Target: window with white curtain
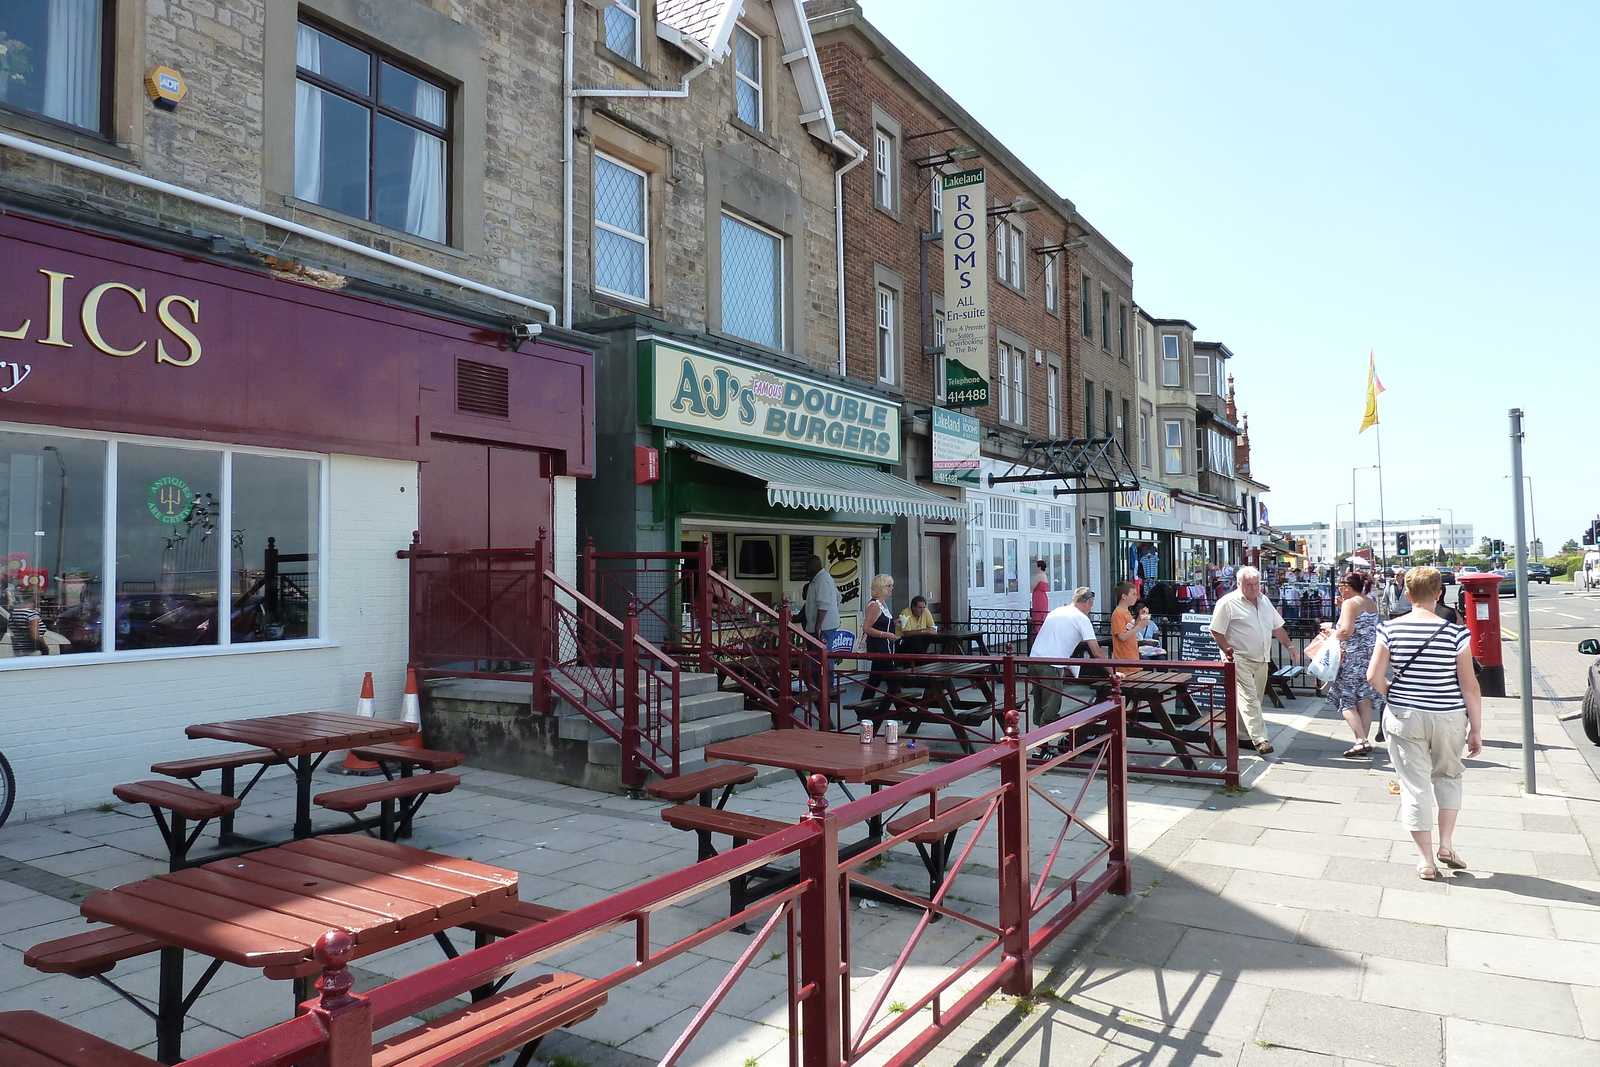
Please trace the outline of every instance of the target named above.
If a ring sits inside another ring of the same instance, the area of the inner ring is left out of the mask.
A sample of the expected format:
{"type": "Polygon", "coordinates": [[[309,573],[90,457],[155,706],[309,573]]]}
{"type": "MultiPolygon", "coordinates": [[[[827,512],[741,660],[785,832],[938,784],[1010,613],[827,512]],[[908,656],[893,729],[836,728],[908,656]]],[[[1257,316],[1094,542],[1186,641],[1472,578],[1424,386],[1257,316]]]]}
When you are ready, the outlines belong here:
{"type": "Polygon", "coordinates": [[[1183,444],[1182,423],[1177,420],[1164,420],[1163,425],[1164,442],[1163,449],[1163,473],[1168,474],[1183,474],[1183,444]]]}
{"type": "Polygon", "coordinates": [[[1167,334],[1161,336],[1162,346],[1162,375],[1161,386],[1169,388],[1181,388],[1182,381],[1179,339],[1177,335],[1167,334]]]}
{"type": "Polygon", "coordinates": [[[604,12],[605,42],[608,49],[634,63],[640,62],[640,23],[639,0],[611,0],[604,12]]]}
{"type": "Polygon", "coordinates": [[[721,319],[723,332],[773,348],[782,348],[784,335],[783,297],[784,275],[782,237],[766,229],[724,212],[721,217],[721,319]]]}
{"type": "Polygon", "coordinates": [[[449,128],[447,88],[411,72],[372,49],[304,22],[298,26],[295,142],[295,197],[442,244],[448,240],[448,162],[449,128]]]}
{"type": "Polygon", "coordinates": [[[762,43],[761,38],[741,25],[736,27],[734,37],[734,63],[737,115],[740,120],[757,129],[764,129],[762,43]]]}
{"type": "Polygon", "coordinates": [[[106,31],[111,5],[107,0],[0,0],[0,107],[39,116],[97,134],[105,132],[106,93],[111,81],[110,35],[106,31]]]}
{"type": "Polygon", "coordinates": [[[642,171],[618,160],[597,153],[595,157],[594,182],[594,283],[598,290],[623,296],[643,304],[649,302],[648,176],[642,171]]]}

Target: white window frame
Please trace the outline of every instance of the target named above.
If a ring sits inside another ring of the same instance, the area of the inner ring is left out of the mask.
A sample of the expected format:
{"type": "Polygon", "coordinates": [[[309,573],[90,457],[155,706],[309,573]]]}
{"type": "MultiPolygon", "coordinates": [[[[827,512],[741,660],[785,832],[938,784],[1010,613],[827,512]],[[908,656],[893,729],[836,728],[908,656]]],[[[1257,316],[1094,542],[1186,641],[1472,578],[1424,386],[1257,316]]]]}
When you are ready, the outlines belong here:
{"type": "Polygon", "coordinates": [[[1213,391],[1212,386],[1212,359],[1210,355],[1196,352],[1192,359],[1193,392],[1197,395],[1211,395],[1213,391]]]}
{"type": "Polygon", "coordinates": [[[1136,343],[1138,363],[1139,381],[1144,384],[1149,384],[1150,378],[1149,356],[1146,331],[1143,323],[1137,323],[1136,328],[1136,343]]]}
{"type": "Polygon", "coordinates": [[[1175,334],[1162,334],[1161,338],[1162,344],[1162,375],[1161,384],[1163,388],[1182,388],[1182,375],[1180,338],[1175,334]]]}
{"type": "Polygon", "coordinates": [[[1001,422],[1011,422],[1010,405],[1010,380],[1009,345],[1002,341],[996,341],[997,349],[999,408],[998,415],[1001,422]]]}
{"type": "Polygon", "coordinates": [[[1060,410],[1059,387],[1061,376],[1059,368],[1052,364],[1046,367],[1047,431],[1052,440],[1060,439],[1060,410]]]}
{"type": "MultiPolygon", "coordinates": [[[[767,235],[777,241],[777,287],[775,295],[776,323],[776,341],[771,347],[782,350],[786,346],[787,332],[787,238],[782,234],[747,217],[724,209],[719,217],[719,242],[721,219],[726,218],[767,235]]],[[[766,344],[766,342],[730,332],[726,327],[725,314],[720,314],[722,332],[756,344],[766,344]]],[[[719,295],[725,286],[726,268],[725,254],[719,257],[719,266],[724,275],[718,279],[719,295]]]]}
{"type": "Polygon", "coordinates": [[[606,9],[602,13],[602,21],[606,29],[605,42],[607,49],[637,65],[642,61],[641,40],[641,0],[607,0],[606,9]],[[632,20],[632,53],[621,52],[611,47],[608,16],[610,8],[616,8],[632,20]]]}
{"type": "Polygon", "coordinates": [[[997,359],[999,366],[1000,396],[999,419],[1012,425],[1025,426],[1027,421],[1025,381],[1026,349],[1014,346],[1005,341],[996,339],[997,359]]]}
{"type": "Polygon", "coordinates": [[[735,114],[741,121],[758,130],[764,130],[765,99],[763,82],[764,76],[764,40],[760,35],[750,30],[742,23],[735,23],[735,52],[733,66],[736,84],[735,101],[735,114]],[[757,79],[751,79],[738,69],[737,48],[741,34],[753,42],[755,48],[757,79]],[[740,83],[750,86],[755,92],[756,115],[753,121],[740,114],[737,86],[740,83]]]}
{"type": "Polygon", "coordinates": [[[1163,463],[1162,468],[1165,475],[1183,475],[1183,423],[1179,420],[1163,420],[1163,463]]]}
{"type": "Polygon", "coordinates": [[[879,125],[874,130],[873,164],[874,168],[874,204],[892,213],[897,210],[897,202],[894,177],[895,171],[896,141],[894,135],[879,125]]]}
{"type": "Polygon", "coordinates": [[[1141,469],[1150,470],[1152,462],[1151,444],[1153,413],[1141,408],[1139,415],[1139,454],[1141,469]]]}
{"type": "Polygon", "coordinates": [[[1021,256],[1025,238],[1021,229],[1003,218],[996,226],[996,278],[1019,291],[1023,288],[1021,256]]]}
{"type": "Polygon", "coordinates": [[[931,174],[930,199],[930,232],[936,235],[943,235],[944,219],[942,189],[942,174],[936,170],[931,174]]]}
{"type": "MultiPolygon", "coordinates": [[[[596,163],[603,161],[640,176],[643,200],[640,211],[644,232],[641,236],[604,222],[598,217],[597,197],[590,196],[594,227],[641,245],[644,253],[643,294],[628,293],[604,287],[595,279],[595,290],[648,306],[650,299],[651,282],[650,211],[650,174],[608,154],[596,151],[595,155],[596,163]]],[[[593,275],[595,248],[591,241],[591,275],[593,275]]]]}
{"type": "Polygon", "coordinates": [[[106,449],[102,484],[96,488],[102,495],[102,557],[100,571],[104,577],[102,587],[116,587],[117,561],[116,527],[120,444],[220,453],[220,482],[216,535],[219,547],[218,589],[231,590],[232,512],[233,459],[237,454],[312,461],[318,468],[317,605],[315,623],[318,636],[303,639],[233,643],[231,624],[221,623],[219,596],[219,624],[217,644],[115,651],[115,592],[112,596],[112,621],[108,626],[102,606],[102,651],[0,658],[0,671],[63,668],[96,664],[247,654],[338,647],[338,642],[330,637],[330,578],[331,524],[330,457],[326,454],[124,434],[110,434],[64,430],[23,423],[0,423],[0,431],[104,442],[106,449]]]}
{"type": "Polygon", "coordinates": [[[935,402],[942,404],[947,401],[947,381],[945,356],[943,350],[945,342],[945,310],[941,307],[936,307],[932,310],[931,325],[931,339],[936,352],[934,366],[935,381],[933,390],[935,402]]]}
{"type": "Polygon", "coordinates": [[[1084,339],[1093,340],[1092,309],[1090,305],[1090,300],[1093,284],[1089,274],[1083,273],[1080,279],[1080,297],[1082,318],[1081,333],[1084,339]]]}
{"type": "Polygon", "coordinates": [[[897,324],[899,294],[890,286],[879,284],[876,288],[876,323],[875,336],[878,382],[894,385],[898,381],[897,324]]]}
{"type": "Polygon", "coordinates": [[[1043,271],[1044,298],[1046,310],[1051,313],[1057,313],[1059,309],[1058,274],[1057,269],[1057,253],[1052,253],[1046,256],[1043,271]]]}

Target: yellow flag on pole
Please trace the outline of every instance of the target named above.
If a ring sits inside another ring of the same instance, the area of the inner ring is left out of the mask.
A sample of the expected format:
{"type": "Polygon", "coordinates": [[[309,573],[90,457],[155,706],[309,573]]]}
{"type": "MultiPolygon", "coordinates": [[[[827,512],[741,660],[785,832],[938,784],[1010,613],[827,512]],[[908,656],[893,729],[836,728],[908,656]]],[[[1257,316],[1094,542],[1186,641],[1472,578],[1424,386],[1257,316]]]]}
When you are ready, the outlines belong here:
{"type": "Polygon", "coordinates": [[[1369,351],[1369,368],[1368,385],[1365,410],[1358,434],[1379,422],[1377,403],[1377,397],[1385,390],[1375,371],[1375,355],[1374,351],[1369,351]]]}

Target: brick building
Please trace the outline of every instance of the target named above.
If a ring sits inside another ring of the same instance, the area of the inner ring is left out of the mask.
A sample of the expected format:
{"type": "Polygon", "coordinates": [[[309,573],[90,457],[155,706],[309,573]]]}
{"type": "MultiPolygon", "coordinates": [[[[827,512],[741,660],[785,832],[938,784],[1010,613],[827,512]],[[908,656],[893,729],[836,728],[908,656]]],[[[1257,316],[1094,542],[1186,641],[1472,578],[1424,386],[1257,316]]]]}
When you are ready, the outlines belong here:
{"type": "Polygon", "coordinates": [[[0,354],[10,385],[0,396],[0,533],[8,560],[0,593],[6,611],[37,607],[46,623],[45,656],[6,639],[7,752],[26,786],[21,817],[103,802],[112,783],[146,775],[151,762],[183,753],[182,726],[212,718],[350,707],[364,670],[377,676],[380,708],[396,711],[406,658],[407,574],[396,554],[418,532],[429,547],[522,546],[553,529],[561,568],[573,570],[575,481],[593,472],[594,340],[557,324],[562,278],[562,213],[558,116],[562,11],[558,3],[305,0],[301,3],[80,0],[0,6],[7,59],[0,108],[0,354]]]}
{"type": "Polygon", "coordinates": [[[851,0],[812,0],[807,7],[839,128],[872,150],[871,162],[844,175],[846,365],[849,374],[906,401],[904,476],[937,489],[967,506],[966,523],[905,519],[896,527],[890,570],[900,578],[900,600],[923,592],[946,618],[966,618],[973,608],[1027,608],[1037,560],[1045,560],[1051,605],[1064,603],[1079,583],[1103,590],[1112,577],[1110,503],[1106,494],[1052,497],[1059,480],[988,484],[988,475],[1006,475],[1034,442],[1067,439],[1097,432],[1125,433],[1116,421],[1136,397],[1126,338],[1132,305],[1131,264],[1062,198],[879,32],[851,0]],[[939,176],[982,166],[987,184],[990,403],[962,408],[946,394],[943,204],[939,176]],[[935,484],[931,454],[950,409],[973,417],[981,459],[965,483],[935,484]],[[1099,316],[1102,292],[1109,302],[1110,347],[1101,349],[1102,325],[1085,321],[1077,296],[1080,276],[1099,316]],[[1109,422],[1100,414],[1109,389],[1109,422]]]}

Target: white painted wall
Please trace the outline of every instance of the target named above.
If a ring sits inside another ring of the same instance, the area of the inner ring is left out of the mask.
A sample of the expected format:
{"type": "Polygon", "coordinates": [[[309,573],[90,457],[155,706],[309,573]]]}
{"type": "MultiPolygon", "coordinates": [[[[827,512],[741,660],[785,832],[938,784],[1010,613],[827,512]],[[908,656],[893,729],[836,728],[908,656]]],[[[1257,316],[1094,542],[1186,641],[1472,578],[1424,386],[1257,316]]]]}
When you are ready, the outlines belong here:
{"type": "Polygon", "coordinates": [[[227,743],[187,740],[183,727],[207,721],[306,711],[353,712],[363,672],[375,674],[377,714],[398,719],[407,652],[409,582],[407,563],[394,557],[418,526],[418,464],[339,455],[330,458],[327,648],[215,653],[124,663],[62,663],[1,671],[0,744],[16,772],[18,796],[12,820],[47,816],[113,801],[112,786],[150,778],[151,763],[227,750],[227,743]]]}

